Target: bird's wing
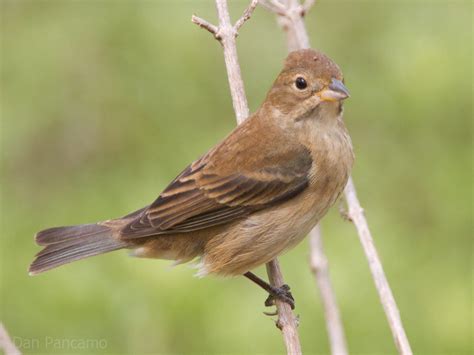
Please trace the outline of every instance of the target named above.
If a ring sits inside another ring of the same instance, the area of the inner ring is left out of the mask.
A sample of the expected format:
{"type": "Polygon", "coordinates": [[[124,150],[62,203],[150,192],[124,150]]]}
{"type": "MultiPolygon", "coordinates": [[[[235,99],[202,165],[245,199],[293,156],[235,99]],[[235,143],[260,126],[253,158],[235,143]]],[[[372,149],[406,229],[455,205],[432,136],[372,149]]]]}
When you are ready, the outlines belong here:
{"type": "Polygon", "coordinates": [[[190,232],[228,223],[238,220],[256,211],[290,199],[302,192],[309,184],[309,173],[312,163],[310,152],[302,145],[286,144],[285,148],[275,149],[275,144],[285,144],[284,139],[280,138],[281,142],[269,141],[262,137],[257,137],[244,129],[244,135],[240,134],[234,139],[235,132],[213,150],[186,168],[161,194],[155,201],[122,230],[122,238],[131,239],[161,234],[190,232]]]}

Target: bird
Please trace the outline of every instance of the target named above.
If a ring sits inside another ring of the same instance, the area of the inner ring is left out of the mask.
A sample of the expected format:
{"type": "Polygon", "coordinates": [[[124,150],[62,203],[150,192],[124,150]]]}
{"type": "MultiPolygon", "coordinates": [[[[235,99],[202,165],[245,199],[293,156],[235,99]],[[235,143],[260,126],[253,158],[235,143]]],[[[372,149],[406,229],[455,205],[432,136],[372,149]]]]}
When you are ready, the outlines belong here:
{"type": "Polygon", "coordinates": [[[161,193],[151,204],[122,217],[91,224],[50,228],[37,232],[35,242],[43,248],[36,256],[28,269],[31,276],[80,259],[121,249],[131,249],[131,256],[173,260],[177,264],[195,261],[198,276],[245,276],[270,293],[265,305],[274,304],[275,299],[280,299],[294,307],[294,299],[287,285],[280,287],[273,286],[252,273],[253,269],[270,261],[298,244],[322,218],[339,197],[348,181],[354,160],[352,142],[343,120],[343,101],[349,96],[340,67],[324,53],[311,49],[292,51],[286,58],[282,69],[267,94],[261,106],[223,140],[185,168],[161,193]]]}

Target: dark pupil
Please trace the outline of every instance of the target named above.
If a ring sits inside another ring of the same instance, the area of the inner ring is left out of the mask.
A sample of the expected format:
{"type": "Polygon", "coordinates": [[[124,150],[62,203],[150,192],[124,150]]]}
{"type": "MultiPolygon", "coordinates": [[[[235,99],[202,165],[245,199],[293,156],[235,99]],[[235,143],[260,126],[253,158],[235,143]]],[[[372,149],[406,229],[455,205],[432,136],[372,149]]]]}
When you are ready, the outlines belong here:
{"type": "Polygon", "coordinates": [[[296,80],[296,87],[301,90],[305,89],[307,87],[307,83],[305,79],[301,77],[298,77],[296,80]]]}

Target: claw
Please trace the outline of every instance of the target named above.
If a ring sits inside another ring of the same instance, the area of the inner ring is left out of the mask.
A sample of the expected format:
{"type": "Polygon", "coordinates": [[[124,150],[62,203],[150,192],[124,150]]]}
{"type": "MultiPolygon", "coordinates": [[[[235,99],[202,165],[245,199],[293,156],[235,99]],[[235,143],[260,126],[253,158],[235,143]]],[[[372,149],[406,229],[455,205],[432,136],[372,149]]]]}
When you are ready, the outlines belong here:
{"type": "Polygon", "coordinates": [[[273,311],[275,312],[263,312],[264,315],[270,316],[274,316],[278,315],[278,310],[273,311]]]}
{"type": "Polygon", "coordinates": [[[270,294],[266,300],[265,301],[265,306],[268,307],[275,305],[275,300],[277,299],[286,303],[291,306],[292,311],[295,307],[295,304],[294,299],[290,291],[290,287],[285,284],[280,287],[272,287],[270,294]]]}
{"type": "MultiPolygon", "coordinates": [[[[243,274],[243,275],[255,283],[269,293],[268,297],[265,301],[265,306],[270,307],[275,305],[275,300],[277,299],[290,305],[291,309],[295,309],[295,302],[293,297],[290,291],[290,287],[286,284],[279,287],[276,287],[271,285],[254,274],[249,271],[243,274]]],[[[275,312],[264,312],[265,315],[273,316],[278,314],[278,310],[275,312]]]]}

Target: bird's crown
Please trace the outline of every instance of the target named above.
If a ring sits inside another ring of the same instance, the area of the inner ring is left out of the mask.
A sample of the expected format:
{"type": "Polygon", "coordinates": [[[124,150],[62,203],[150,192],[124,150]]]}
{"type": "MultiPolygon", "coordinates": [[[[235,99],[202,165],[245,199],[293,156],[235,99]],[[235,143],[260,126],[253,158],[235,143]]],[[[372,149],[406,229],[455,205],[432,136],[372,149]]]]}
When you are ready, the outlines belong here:
{"type": "Polygon", "coordinates": [[[338,79],[342,79],[342,73],[338,65],[327,56],[321,52],[311,49],[303,49],[301,50],[293,51],[286,58],[283,71],[291,71],[299,69],[303,69],[312,72],[315,77],[327,79],[337,78],[338,79]]]}

